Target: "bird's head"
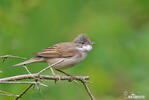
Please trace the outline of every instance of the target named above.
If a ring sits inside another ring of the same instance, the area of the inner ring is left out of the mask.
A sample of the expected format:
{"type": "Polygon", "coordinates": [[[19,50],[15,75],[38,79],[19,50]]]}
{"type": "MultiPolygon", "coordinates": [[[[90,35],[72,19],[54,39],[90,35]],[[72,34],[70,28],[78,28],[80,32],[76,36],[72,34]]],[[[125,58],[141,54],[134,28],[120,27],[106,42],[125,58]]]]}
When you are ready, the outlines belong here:
{"type": "Polygon", "coordinates": [[[85,51],[90,51],[92,49],[92,45],[96,44],[95,43],[90,41],[90,40],[87,35],[83,34],[78,35],[76,38],[75,38],[73,42],[81,45],[81,46],[80,50],[85,51]]]}

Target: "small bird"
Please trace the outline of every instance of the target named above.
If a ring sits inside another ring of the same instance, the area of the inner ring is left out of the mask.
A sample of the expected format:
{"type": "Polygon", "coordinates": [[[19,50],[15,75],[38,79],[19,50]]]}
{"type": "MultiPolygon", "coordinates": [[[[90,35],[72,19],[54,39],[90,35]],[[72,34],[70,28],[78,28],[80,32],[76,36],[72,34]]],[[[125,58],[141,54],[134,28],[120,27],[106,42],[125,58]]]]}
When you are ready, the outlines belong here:
{"type": "MultiPolygon", "coordinates": [[[[55,69],[59,71],[64,73],[64,74],[69,75],[60,70],[63,69],[65,69],[70,67],[74,65],[79,63],[80,62],[85,59],[88,53],[92,48],[92,45],[96,43],[91,42],[89,38],[85,34],[81,34],[79,35],[71,42],[65,42],[56,44],[50,47],[46,48],[40,52],[38,53],[33,54],[35,55],[34,57],[24,62],[14,65],[13,64],[14,68],[16,66],[25,65],[30,63],[39,62],[46,62],[50,65],[55,63],[59,61],[59,60],[63,60],[63,61],[55,66],[53,66],[55,69]]],[[[57,76],[56,75],[54,72],[52,66],[50,69],[52,73],[53,76],[57,76]]]]}

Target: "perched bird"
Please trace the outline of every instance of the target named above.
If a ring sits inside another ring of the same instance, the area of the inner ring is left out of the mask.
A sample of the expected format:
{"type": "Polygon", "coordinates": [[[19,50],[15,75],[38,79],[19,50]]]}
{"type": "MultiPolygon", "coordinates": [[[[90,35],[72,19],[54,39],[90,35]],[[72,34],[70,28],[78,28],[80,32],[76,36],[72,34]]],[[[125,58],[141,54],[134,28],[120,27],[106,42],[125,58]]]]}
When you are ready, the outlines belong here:
{"type": "Polygon", "coordinates": [[[91,42],[89,38],[85,34],[81,34],[79,35],[71,42],[67,42],[59,43],[45,49],[38,53],[33,54],[36,55],[32,58],[24,62],[14,65],[12,66],[18,66],[27,64],[37,62],[46,62],[50,65],[55,63],[59,61],[59,60],[63,60],[63,61],[52,68],[52,67],[50,68],[53,76],[57,76],[56,75],[53,70],[53,68],[54,68],[59,71],[62,72],[61,69],[65,69],[70,67],[74,65],[79,63],[80,62],[85,59],[88,53],[92,48],[92,45],[96,43],[91,42]]]}

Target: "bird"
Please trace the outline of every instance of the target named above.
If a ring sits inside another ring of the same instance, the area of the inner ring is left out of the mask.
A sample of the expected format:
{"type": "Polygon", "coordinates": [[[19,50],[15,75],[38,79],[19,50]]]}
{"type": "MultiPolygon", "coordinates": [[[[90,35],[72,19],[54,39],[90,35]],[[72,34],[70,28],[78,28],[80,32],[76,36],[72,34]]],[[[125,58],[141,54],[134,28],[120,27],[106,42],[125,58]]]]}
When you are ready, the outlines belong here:
{"type": "Polygon", "coordinates": [[[51,72],[53,76],[57,76],[54,71],[53,68],[65,74],[65,75],[72,76],[62,71],[64,69],[70,68],[71,67],[79,63],[85,59],[88,53],[88,52],[92,50],[92,46],[96,43],[90,41],[90,40],[86,34],[80,34],[71,42],[65,42],[59,43],[44,49],[40,52],[32,54],[34,55],[34,56],[28,60],[20,63],[19,64],[11,65],[14,67],[28,64],[38,62],[44,62],[48,63],[49,67],[52,63],[53,64],[59,61],[60,60],[64,60],[60,63],[59,63],[56,65],[52,67],[50,67],[51,72]]]}

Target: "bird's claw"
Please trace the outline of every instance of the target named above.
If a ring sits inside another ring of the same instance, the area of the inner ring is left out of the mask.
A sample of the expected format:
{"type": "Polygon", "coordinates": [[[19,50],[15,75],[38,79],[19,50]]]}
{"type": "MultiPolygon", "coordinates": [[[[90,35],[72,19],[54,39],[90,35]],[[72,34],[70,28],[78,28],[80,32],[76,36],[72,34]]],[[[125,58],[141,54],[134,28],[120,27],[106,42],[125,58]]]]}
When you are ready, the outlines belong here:
{"type": "Polygon", "coordinates": [[[56,78],[55,81],[55,85],[57,81],[61,80],[61,78],[62,76],[55,74],[57,75],[52,75],[56,78]]]}

